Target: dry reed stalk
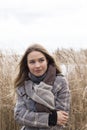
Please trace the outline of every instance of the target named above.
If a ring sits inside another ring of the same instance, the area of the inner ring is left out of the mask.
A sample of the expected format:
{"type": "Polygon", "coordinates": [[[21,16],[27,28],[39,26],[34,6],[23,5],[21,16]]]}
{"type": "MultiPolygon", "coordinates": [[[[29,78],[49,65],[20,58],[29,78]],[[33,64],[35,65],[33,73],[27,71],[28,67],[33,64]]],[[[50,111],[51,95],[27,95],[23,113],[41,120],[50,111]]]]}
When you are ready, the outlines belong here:
{"type": "MultiPolygon", "coordinates": [[[[71,49],[72,50],[57,50],[59,51],[54,53],[57,63],[59,59],[59,61],[66,66],[66,78],[68,79],[71,92],[71,103],[70,116],[69,121],[66,128],[64,129],[69,130],[86,130],[87,126],[87,92],[86,94],[87,87],[86,89],[87,83],[87,51],[82,50],[79,52],[77,52],[71,49]],[[72,67],[69,65],[74,65],[74,67],[70,68],[72,67]]],[[[15,77],[16,73],[15,69],[19,61],[21,56],[16,55],[15,53],[10,55],[8,54],[2,54],[2,52],[0,52],[0,130],[19,130],[19,127],[14,120],[13,116],[14,102],[14,91],[13,80],[15,77]]]]}

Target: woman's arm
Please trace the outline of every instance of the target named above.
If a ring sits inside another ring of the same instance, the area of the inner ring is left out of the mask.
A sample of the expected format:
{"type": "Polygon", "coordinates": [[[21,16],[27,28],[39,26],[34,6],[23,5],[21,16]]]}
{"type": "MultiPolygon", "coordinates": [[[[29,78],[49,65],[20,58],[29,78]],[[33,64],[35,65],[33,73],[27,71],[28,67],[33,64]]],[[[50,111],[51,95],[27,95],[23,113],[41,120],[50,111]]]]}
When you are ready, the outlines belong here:
{"type": "Polygon", "coordinates": [[[55,87],[54,93],[55,97],[55,101],[56,109],[59,110],[66,111],[68,114],[70,110],[70,92],[68,83],[65,77],[63,76],[57,76],[55,83],[56,89],[55,87]]]}
{"type": "Polygon", "coordinates": [[[63,76],[57,76],[55,83],[55,88],[53,89],[55,97],[55,100],[56,110],[58,110],[57,113],[57,117],[58,121],[57,119],[57,124],[62,125],[66,124],[69,117],[70,105],[70,92],[68,83],[65,77],[63,76]]]}

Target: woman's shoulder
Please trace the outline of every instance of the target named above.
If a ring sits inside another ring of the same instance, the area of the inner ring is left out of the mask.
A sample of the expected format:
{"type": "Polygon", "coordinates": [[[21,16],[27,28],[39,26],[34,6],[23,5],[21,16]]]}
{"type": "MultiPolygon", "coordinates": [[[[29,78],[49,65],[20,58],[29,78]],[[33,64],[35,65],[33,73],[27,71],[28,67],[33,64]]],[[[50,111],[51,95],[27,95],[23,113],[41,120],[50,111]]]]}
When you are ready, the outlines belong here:
{"type": "Polygon", "coordinates": [[[27,91],[31,90],[33,82],[30,80],[26,80],[24,83],[24,84],[18,86],[16,90],[16,91],[20,96],[24,96],[27,92],[27,91]]]}
{"type": "Polygon", "coordinates": [[[16,89],[17,94],[19,94],[21,96],[25,95],[25,92],[24,85],[19,85],[16,89]]]}
{"type": "Polygon", "coordinates": [[[60,85],[60,88],[64,86],[64,87],[68,85],[68,82],[66,78],[63,74],[57,74],[54,84],[55,87],[59,87],[60,85]]]}
{"type": "Polygon", "coordinates": [[[67,78],[61,73],[60,73],[56,75],[56,80],[59,81],[57,80],[61,81],[59,80],[65,80],[67,78]]]}

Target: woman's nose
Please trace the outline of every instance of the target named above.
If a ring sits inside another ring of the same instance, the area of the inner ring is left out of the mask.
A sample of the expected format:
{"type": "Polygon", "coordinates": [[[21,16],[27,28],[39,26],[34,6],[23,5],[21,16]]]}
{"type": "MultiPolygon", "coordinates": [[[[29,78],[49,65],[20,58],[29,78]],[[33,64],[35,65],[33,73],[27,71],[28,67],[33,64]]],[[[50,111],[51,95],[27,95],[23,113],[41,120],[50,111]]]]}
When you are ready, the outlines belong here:
{"type": "Polygon", "coordinates": [[[35,67],[40,67],[40,63],[36,62],[35,67]]]}

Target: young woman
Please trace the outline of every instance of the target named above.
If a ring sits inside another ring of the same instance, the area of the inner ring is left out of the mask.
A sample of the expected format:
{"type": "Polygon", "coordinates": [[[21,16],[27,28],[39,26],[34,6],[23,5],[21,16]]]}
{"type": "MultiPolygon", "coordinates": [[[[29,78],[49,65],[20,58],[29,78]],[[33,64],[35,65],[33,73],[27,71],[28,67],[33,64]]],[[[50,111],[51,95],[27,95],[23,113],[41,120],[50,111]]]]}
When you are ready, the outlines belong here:
{"type": "Polygon", "coordinates": [[[21,129],[22,130],[62,130],[64,126],[65,126],[67,122],[69,117],[70,101],[70,94],[68,85],[67,81],[63,75],[61,73],[59,66],[58,67],[54,59],[42,45],[38,44],[33,44],[26,50],[20,62],[19,67],[19,72],[17,77],[15,81],[15,86],[17,95],[17,99],[16,104],[14,110],[14,116],[16,121],[23,126],[21,129]]]}

